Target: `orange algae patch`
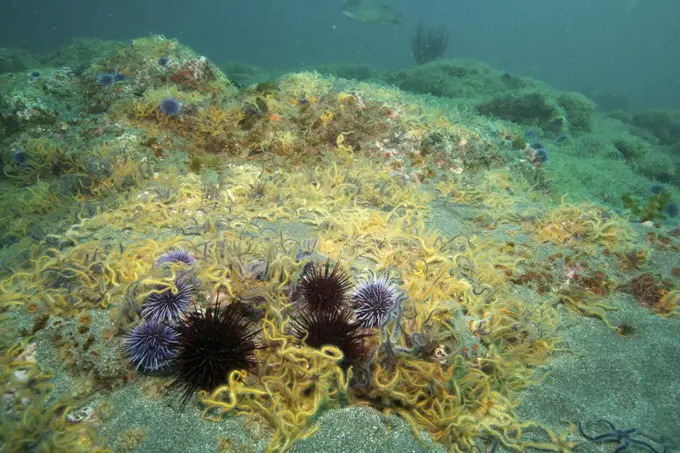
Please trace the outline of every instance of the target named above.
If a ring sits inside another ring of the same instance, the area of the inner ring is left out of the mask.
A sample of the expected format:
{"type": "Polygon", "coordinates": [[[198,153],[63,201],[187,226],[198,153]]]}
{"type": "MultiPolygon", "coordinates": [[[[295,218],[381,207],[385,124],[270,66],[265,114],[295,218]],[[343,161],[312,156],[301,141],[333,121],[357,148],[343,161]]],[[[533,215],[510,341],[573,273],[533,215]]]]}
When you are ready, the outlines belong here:
{"type": "Polygon", "coordinates": [[[642,306],[646,306],[659,315],[669,317],[677,317],[680,313],[680,291],[674,288],[670,283],[658,278],[651,274],[647,273],[638,276],[633,279],[627,284],[622,287],[629,291],[642,306]]]}
{"type": "Polygon", "coordinates": [[[667,292],[662,296],[657,305],[653,306],[654,311],[664,316],[669,317],[676,317],[680,315],[680,290],[673,290],[667,292]]]}

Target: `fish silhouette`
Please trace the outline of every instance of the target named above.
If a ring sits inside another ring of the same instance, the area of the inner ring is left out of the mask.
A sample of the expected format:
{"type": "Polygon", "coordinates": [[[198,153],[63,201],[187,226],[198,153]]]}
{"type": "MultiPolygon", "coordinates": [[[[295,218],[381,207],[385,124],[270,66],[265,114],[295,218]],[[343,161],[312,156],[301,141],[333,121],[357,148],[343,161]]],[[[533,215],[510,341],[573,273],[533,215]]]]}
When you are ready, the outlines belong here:
{"type": "Polygon", "coordinates": [[[341,9],[343,14],[359,22],[371,24],[401,24],[402,14],[388,5],[382,3],[378,0],[345,0],[342,5],[341,9]]]}

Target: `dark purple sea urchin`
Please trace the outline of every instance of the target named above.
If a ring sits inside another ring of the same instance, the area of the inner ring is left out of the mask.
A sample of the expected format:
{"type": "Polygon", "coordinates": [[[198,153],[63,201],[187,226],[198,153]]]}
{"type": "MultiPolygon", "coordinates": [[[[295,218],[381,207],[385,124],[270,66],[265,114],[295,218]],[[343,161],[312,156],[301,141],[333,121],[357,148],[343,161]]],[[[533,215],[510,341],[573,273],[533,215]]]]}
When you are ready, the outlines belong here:
{"type": "Polygon", "coordinates": [[[398,303],[399,298],[399,294],[397,289],[391,280],[387,276],[382,278],[373,278],[360,284],[351,295],[351,303],[358,323],[363,327],[370,328],[383,327],[387,321],[390,313],[394,310],[398,303]]]}
{"type": "Polygon", "coordinates": [[[328,260],[325,265],[320,265],[307,263],[301,276],[298,282],[299,291],[303,298],[306,306],[316,310],[329,310],[342,304],[346,299],[347,293],[351,287],[351,283],[347,274],[340,268],[337,262],[332,268],[328,260]]]}
{"type": "Polygon", "coordinates": [[[182,388],[182,405],[198,390],[212,391],[228,382],[229,374],[234,370],[252,370],[256,365],[254,352],[257,348],[255,337],[259,332],[246,317],[243,308],[240,304],[232,304],[222,307],[219,303],[203,311],[193,311],[178,325],[179,343],[175,364],[178,376],[171,386],[182,388]]]}
{"type": "Polygon", "coordinates": [[[149,294],[142,306],[141,314],[145,319],[160,322],[176,322],[189,310],[194,301],[194,288],[191,283],[181,278],[176,278],[174,288],[159,288],[155,291],[149,294]]]}
{"type": "Polygon", "coordinates": [[[344,306],[328,310],[314,310],[306,309],[297,313],[291,320],[291,326],[293,334],[309,346],[315,348],[320,348],[327,345],[336,346],[343,354],[343,359],[341,365],[345,368],[359,363],[369,354],[364,339],[373,334],[364,332],[359,324],[352,319],[353,315],[350,309],[344,306]]]}
{"type": "Polygon", "coordinates": [[[125,347],[128,360],[136,369],[141,369],[144,371],[151,372],[159,370],[165,367],[174,357],[176,352],[175,349],[178,345],[177,334],[173,328],[167,325],[153,321],[145,321],[134,327],[127,337],[125,347]]]}

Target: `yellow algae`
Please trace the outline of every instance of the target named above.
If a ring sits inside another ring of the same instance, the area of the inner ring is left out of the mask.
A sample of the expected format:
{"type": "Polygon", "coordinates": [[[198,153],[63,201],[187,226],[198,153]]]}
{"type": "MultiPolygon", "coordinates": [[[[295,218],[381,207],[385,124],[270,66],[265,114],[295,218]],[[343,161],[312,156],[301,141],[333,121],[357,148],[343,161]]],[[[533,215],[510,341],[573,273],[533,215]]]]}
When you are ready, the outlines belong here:
{"type": "Polygon", "coordinates": [[[549,242],[559,245],[571,246],[577,244],[589,250],[594,246],[605,246],[614,251],[626,248],[632,243],[633,235],[625,220],[614,214],[605,215],[603,209],[595,205],[587,203],[572,205],[563,201],[561,205],[553,209],[543,217],[538,219],[529,227],[537,240],[541,242],[549,242]]]}
{"type": "Polygon", "coordinates": [[[257,352],[260,366],[253,374],[233,374],[228,385],[201,397],[206,420],[218,420],[230,411],[239,414],[260,413],[274,429],[269,451],[284,451],[296,440],[311,435],[316,428],[313,421],[322,409],[352,402],[372,405],[388,414],[397,414],[452,448],[468,448],[476,437],[492,435],[509,447],[518,445],[519,427],[509,397],[532,382],[530,367],[543,363],[557,344],[549,330],[520,337],[512,326],[544,322],[550,312],[533,313],[531,322],[523,318],[520,304],[503,298],[504,274],[493,266],[493,261],[512,268],[517,260],[493,254],[489,247],[473,238],[451,251],[445,237],[425,226],[428,198],[396,183],[390,177],[363,166],[353,169],[336,164],[314,173],[278,176],[277,185],[298,195],[279,200],[266,186],[262,197],[251,194],[262,172],[245,167],[221,189],[221,203],[206,199],[196,192],[194,176],[180,177],[174,189],[137,194],[133,202],[115,211],[103,212],[67,232],[61,240],[71,240],[69,246],[36,251],[32,272],[14,277],[9,286],[30,281],[33,285],[54,286],[55,281],[67,281],[70,287],[48,289],[43,296],[52,311],[72,316],[89,306],[106,308],[131,290],[139,301],[151,292],[171,288],[182,268],[153,269],[153,262],[161,252],[180,247],[193,251],[201,264],[192,271],[211,293],[230,298],[264,296],[268,301],[262,335],[268,347],[257,352]],[[265,218],[311,223],[322,228],[317,246],[320,253],[342,261],[367,260],[377,272],[396,271],[409,298],[404,308],[404,336],[391,323],[389,331],[397,350],[417,350],[415,357],[399,352],[392,358],[374,341],[380,352],[369,370],[370,384],[360,391],[348,385],[358,370],[345,373],[336,363],[343,357],[334,347],[319,351],[299,346],[285,332],[288,314],[286,289],[300,267],[292,255],[298,246],[281,231],[265,231],[256,221],[265,218]],[[450,322],[461,305],[471,314],[483,316],[489,321],[484,342],[485,357],[465,346],[461,331],[450,322]],[[94,243],[82,240],[109,227],[127,229],[124,242],[101,236],[104,242],[94,243]],[[265,281],[249,272],[249,263],[259,260],[268,270],[265,281]],[[369,191],[370,184],[360,182],[364,173],[385,184],[383,192],[369,191]],[[428,346],[412,343],[416,338],[427,338],[428,346]]]}

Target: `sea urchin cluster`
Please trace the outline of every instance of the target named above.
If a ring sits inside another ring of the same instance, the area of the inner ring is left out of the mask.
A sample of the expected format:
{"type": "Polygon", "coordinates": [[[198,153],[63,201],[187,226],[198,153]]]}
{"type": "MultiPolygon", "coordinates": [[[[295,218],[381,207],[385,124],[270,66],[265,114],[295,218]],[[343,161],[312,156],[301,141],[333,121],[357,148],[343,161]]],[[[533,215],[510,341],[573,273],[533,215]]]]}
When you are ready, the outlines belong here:
{"type": "Polygon", "coordinates": [[[325,345],[331,345],[337,347],[343,354],[342,366],[346,368],[352,365],[356,365],[368,356],[368,349],[364,338],[374,335],[372,331],[366,331],[363,325],[355,319],[355,314],[347,303],[348,299],[348,293],[351,288],[349,277],[336,263],[332,268],[328,261],[325,265],[307,264],[298,283],[298,287],[303,300],[302,308],[292,318],[291,324],[292,332],[297,338],[313,348],[320,348],[325,345]]]}
{"type": "MultiPolygon", "coordinates": [[[[231,372],[235,370],[251,370],[255,365],[254,351],[257,347],[255,340],[258,332],[250,318],[251,314],[240,301],[223,306],[218,302],[204,310],[195,307],[194,284],[183,273],[175,278],[174,286],[156,288],[147,298],[142,306],[141,314],[144,319],[126,336],[125,349],[128,360],[135,368],[149,373],[171,366],[176,375],[172,386],[182,388],[182,406],[198,390],[210,391],[227,383],[231,372]]],[[[163,254],[156,262],[157,267],[167,263],[194,264],[194,256],[182,250],[175,249],[163,254]]]]}

